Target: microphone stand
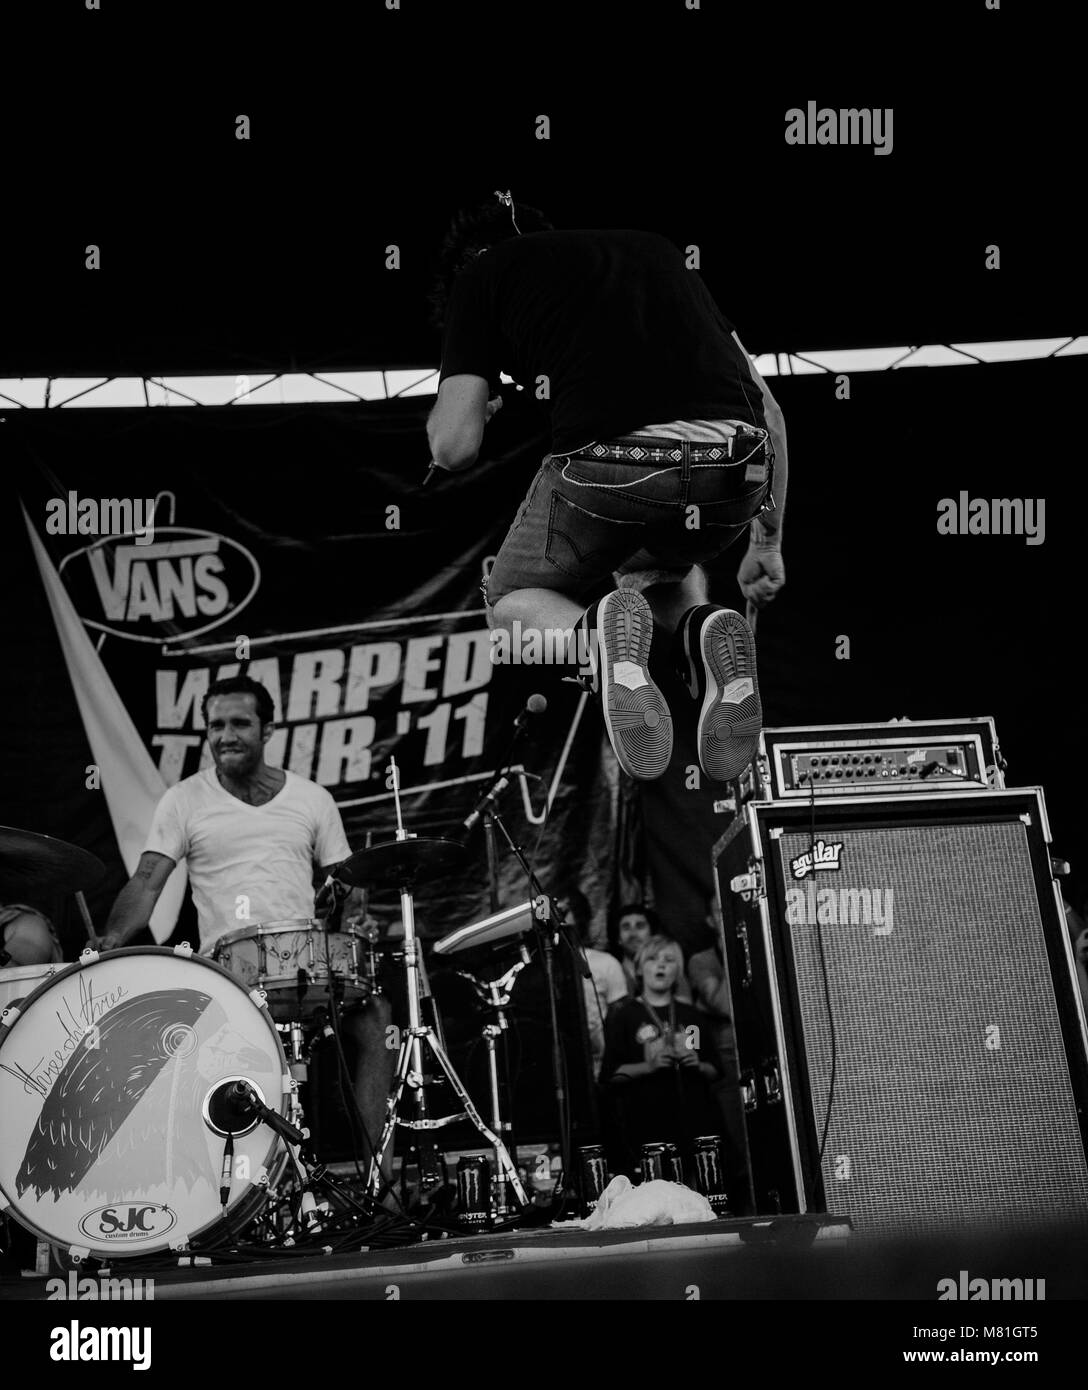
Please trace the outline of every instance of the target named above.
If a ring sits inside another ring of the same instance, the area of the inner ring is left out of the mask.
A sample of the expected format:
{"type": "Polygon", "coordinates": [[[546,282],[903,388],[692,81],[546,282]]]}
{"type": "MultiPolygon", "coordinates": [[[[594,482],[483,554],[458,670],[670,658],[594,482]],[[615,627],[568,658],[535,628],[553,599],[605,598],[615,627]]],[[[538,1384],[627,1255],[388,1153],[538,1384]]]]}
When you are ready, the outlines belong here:
{"type": "MultiPolygon", "coordinates": [[[[569,1097],[564,1082],[555,978],[554,951],[554,938],[557,934],[566,941],[565,928],[554,917],[551,898],[545,893],[520,845],[516,844],[497,810],[492,810],[489,815],[526,875],[534,905],[534,921],[543,960],[548,998],[553,1073],[559,1126],[561,1158],[564,1184],[568,1189],[579,1186],[580,1177],[575,1172],[571,1161],[569,1097]]],[[[583,990],[577,989],[577,994],[584,1010],[583,990]]]]}

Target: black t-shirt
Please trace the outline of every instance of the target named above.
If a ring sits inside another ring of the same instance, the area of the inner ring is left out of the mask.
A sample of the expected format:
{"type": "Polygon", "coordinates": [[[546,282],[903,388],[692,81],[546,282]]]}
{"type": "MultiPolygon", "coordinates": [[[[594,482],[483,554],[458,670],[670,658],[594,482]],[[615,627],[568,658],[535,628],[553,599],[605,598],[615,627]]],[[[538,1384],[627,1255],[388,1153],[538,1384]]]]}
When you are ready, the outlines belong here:
{"type": "Polygon", "coordinates": [[[539,376],[548,377],[553,453],[570,452],[586,444],[632,433],[642,426],[684,419],[730,419],[765,426],[761,394],[726,321],[696,271],[687,269],[682,251],[659,234],[630,230],[580,230],[535,233],[513,238],[487,250],[458,275],[451,294],[443,345],[441,377],[467,373],[486,378],[494,396],[502,370],[536,397],[539,376]]]}
{"type": "MultiPolygon", "coordinates": [[[[628,998],[617,1002],[610,1008],[605,1023],[605,1052],[600,1072],[601,1083],[609,1081],[621,1065],[645,1061],[644,1043],[658,1039],[662,1034],[641,999],[628,998]]],[[[715,1047],[707,1015],[678,1000],[674,1005],[674,1014],[677,1032],[685,1033],[689,1027],[699,1030],[690,1035],[701,1062],[709,1062],[720,1075],[723,1065],[715,1047]]],[[[668,1004],[655,1007],[658,1016],[668,1027],[669,1017],[668,1004]]]]}

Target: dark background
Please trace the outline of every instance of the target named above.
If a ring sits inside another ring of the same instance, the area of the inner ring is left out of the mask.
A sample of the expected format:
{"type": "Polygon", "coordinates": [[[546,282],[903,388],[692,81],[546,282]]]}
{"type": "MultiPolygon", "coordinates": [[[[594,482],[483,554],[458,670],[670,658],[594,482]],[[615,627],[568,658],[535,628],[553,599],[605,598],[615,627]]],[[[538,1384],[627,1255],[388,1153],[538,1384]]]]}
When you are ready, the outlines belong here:
{"type": "Polygon", "coordinates": [[[47,45],[10,54],[38,80],[9,86],[3,246],[5,330],[0,336],[0,375],[247,370],[435,364],[439,345],[423,306],[431,256],[453,209],[505,189],[545,210],[557,226],[643,226],[701,248],[704,278],[752,352],[1056,335],[1075,331],[1084,296],[1075,192],[1082,120],[1068,17],[1009,2],[992,12],[983,0],[923,0],[901,8],[760,3],[748,7],[706,0],[693,12],[680,0],[436,4],[405,0],[397,13],[372,0],[353,7],[186,5],[182,16],[116,0],[91,13],[74,1],[51,16],[47,45]],[[893,149],[785,145],[785,112],[812,99],[820,106],[893,108],[893,149]],[[102,270],[84,270],[84,246],[101,246],[102,270]],[[1001,246],[1001,271],[984,270],[987,245],[1001,246]],[[401,270],[384,269],[386,245],[401,247],[401,270]],[[538,114],[551,117],[551,139],[533,137],[538,114]],[[251,140],[235,139],[237,115],[250,116],[251,140]]]}
{"type": "MultiPolygon", "coordinates": [[[[437,365],[439,345],[424,304],[435,249],[452,210],[506,188],[544,209],[558,227],[641,225],[700,248],[702,275],[752,353],[1073,335],[1084,329],[1082,238],[1073,210],[1079,147],[1078,85],[1064,72],[1073,36],[1043,7],[923,3],[884,12],[850,6],[619,4],[431,5],[405,2],[400,12],[369,2],[350,16],[322,7],[201,7],[158,18],[122,2],[93,13],[73,4],[51,16],[47,45],[11,51],[31,82],[8,90],[0,376],[228,373],[437,365]],[[785,112],[812,99],[822,107],[893,107],[894,151],[784,144],[785,112]],[[84,269],[85,246],[101,246],[102,270],[84,269]],[[551,140],[533,138],[537,115],[551,117],[551,140]],[[401,270],[385,270],[386,246],[400,246],[401,270]],[[250,141],[233,137],[239,113],[252,120],[250,141]],[[988,245],[1000,246],[1001,270],[984,269],[988,245]]],[[[787,414],[791,460],[786,589],[759,627],[767,723],[993,714],[1014,783],[1046,786],[1058,850],[1073,859],[1083,896],[1085,824],[1075,751],[1080,717],[1083,471],[1075,403],[1083,392],[1083,358],[1073,360],[852,375],[850,401],[835,401],[830,375],[771,380],[787,414]],[[1022,538],[937,536],[936,502],[963,489],[973,496],[1046,496],[1046,544],[1029,548],[1022,538]],[[851,661],[833,659],[837,635],[851,637],[851,661]]],[[[9,685],[6,739],[24,745],[41,719],[17,673],[9,685]]],[[[269,467],[269,487],[322,489],[321,462],[288,457],[269,467]]],[[[512,400],[492,437],[509,445],[540,427],[512,400]]],[[[63,413],[75,448],[92,448],[93,412],[63,413]]],[[[29,571],[17,545],[3,557],[9,598],[29,571]]],[[[736,556],[721,564],[717,598],[730,603],[736,556]]],[[[403,404],[406,422],[421,434],[428,402],[403,404]]],[[[322,407],[307,407],[318,440],[322,407]]],[[[42,649],[35,670],[60,661],[42,649]]],[[[19,482],[6,448],[7,482],[19,482]]]]}

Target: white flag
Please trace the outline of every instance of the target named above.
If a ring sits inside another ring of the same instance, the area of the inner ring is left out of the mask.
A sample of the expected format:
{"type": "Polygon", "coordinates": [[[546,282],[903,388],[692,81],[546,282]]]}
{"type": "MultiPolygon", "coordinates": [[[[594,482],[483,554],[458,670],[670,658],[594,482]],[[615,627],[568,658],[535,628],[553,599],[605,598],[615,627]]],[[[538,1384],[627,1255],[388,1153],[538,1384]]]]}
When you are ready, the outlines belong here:
{"type": "MultiPolygon", "coordinates": [[[[155,807],[167,788],[112,682],[58,574],[33,527],[24,507],[23,513],[95,764],[100,768],[101,784],[122,858],[129,875],[135,870],[149,831],[155,807]]],[[[151,917],[150,927],[156,942],[163,942],[172,934],[185,893],[187,876],[184,864],[179,864],[168,880],[151,917]]]]}

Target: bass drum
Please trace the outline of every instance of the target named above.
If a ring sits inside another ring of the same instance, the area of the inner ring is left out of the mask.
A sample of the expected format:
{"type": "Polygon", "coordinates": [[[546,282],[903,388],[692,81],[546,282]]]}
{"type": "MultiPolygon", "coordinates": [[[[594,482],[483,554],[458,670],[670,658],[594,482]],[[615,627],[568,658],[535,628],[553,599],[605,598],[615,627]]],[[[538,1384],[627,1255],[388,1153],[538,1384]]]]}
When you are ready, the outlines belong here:
{"type": "Polygon", "coordinates": [[[11,1217],[70,1256],[118,1259],[201,1244],[251,1219],[266,1199],[268,1174],[281,1147],[278,1136],[239,1107],[232,1083],[246,1080],[272,1110],[284,1114],[289,1102],[287,1065],[278,1033],[259,995],[251,995],[226,971],[188,949],[127,948],[88,958],[55,974],[6,1011],[0,1033],[0,1193],[11,1217]],[[227,1132],[234,1131],[233,1169],[225,1213],[219,1191],[227,1132]]]}
{"type": "Polygon", "coordinates": [[[50,964],[19,966],[0,969],[0,1022],[4,1021],[1,1015],[13,1004],[19,1005],[45,982],[66,968],[64,965],[50,964]]]}

